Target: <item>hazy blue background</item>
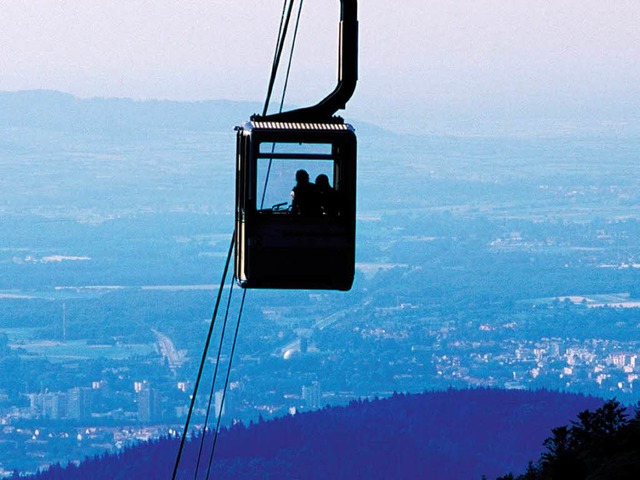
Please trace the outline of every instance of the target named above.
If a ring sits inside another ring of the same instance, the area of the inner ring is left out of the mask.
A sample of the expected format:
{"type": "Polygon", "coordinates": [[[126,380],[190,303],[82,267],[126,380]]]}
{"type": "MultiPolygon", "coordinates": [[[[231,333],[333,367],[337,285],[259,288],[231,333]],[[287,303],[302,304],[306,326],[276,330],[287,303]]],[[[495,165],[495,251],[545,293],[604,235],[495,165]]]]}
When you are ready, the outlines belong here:
{"type": "MultiPolygon", "coordinates": [[[[414,129],[442,133],[514,133],[603,128],[618,130],[638,129],[640,59],[640,2],[633,0],[600,1],[588,0],[443,1],[419,0],[392,2],[381,0],[360,1],[361,41],[360,85],[348,111],[349,118],[366,119],[397,130],[408,124],[414,129]]],[[[261,100],[264,96],[282,3],[278,0],[239,1],[217,0],[166,1],[134,0],[34,0],[17,2],[4,0],[0,9],[0,90],[56,89],[87,97],[99,96],[188,100],[214,99],[261,100]]],[[[307,0],[304,5],[300,36],[288,99],[295,104],[312,104],[334,87],[338,0],[307,0]]]]}

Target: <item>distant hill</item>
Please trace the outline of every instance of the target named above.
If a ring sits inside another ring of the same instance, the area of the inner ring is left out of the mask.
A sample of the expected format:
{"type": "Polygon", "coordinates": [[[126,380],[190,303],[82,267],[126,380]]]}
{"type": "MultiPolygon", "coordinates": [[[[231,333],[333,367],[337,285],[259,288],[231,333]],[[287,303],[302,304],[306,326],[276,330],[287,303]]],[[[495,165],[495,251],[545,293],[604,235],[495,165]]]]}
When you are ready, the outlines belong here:
{"type": "MultiPolygon", "coordinates": [[[[599,407],[604,402],[595,398],[547,391],[513,391],[476,389],[472,390],[452,390],[411,395],[397,394],[388,399],[354,402],[344,407],[334,407],[245,426],[240,424],[222,432],[218,440],[213,478],[234,480],[263,478],[284,479],[480,479],[482,474],[491,479],[507,471],[519,472],[543,451],[543,441],[551,435],[551,429],[574,418],[578,412],[599,407]]],[[[179,442],[176,437],[138,445],[117,454],[87,460],[79,465],[56,466],[33,477],[42,480],[73,479],[170,479],[179,442]]],[[[194,478],[194,467],[198,443],[190,441],[184,454],[179,478],[194,478]]],[[[206,462],[200,468],[201,475],[206,469],[206,462]]]]}
{"type": "MultiPolygon", "coordinates": [[[[45,90],[30,90],[13,92],[0,92],[0,128],[34,128],[79,133],[97,133],[122,135],[128,133],[143,134],[147,131],[160,129],[198,131],[229,131],[235,125],[247,120],[251,114],[261,113],[263,106],[257,102],[243,102],[223,100],[191,101],[149,100],[136,100],[125,98],[97,98],[81,99],[67,93],[45,90]]],[[[363,128],[375,134],[381,134],[383,130],[375,126],[358,122],[357,127],[359,131],[363,128]]]]}
{"type": "Polygon", "coordinates": [[[261,108],[257,103],[224,101],[183,102],[160,100],[151,100],[139,101],[123,98],[101,98],[81,99],[69,94],[55,91],[33,90],[34,91],[0,92],[0,127],[24,127],[68,131],[93,132],[99,131],[108,132],[112,131],[161,129],[204,130],[228,130],[230,118],[238,122],[261,108]]]}

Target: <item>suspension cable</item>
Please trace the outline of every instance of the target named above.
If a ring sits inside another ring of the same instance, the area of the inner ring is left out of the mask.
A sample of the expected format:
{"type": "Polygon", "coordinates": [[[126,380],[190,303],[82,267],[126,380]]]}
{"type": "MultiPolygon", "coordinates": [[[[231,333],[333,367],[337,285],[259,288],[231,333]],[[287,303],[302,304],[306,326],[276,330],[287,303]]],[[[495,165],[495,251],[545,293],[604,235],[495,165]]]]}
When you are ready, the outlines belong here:
{"type": "Polygon", "coordinates": [[[239,329],[245,301],[247,290],[244,289],[241,302],[234,336],[224,386],[220,405],[220,409],[217,416],[217,421],[213,439],[213,443],[209,460],[206,480],[210,479],[210,475],[218,437],[222,414],[224,406],[230,375],[239,329]]]}
{"type": "Polygon", "coordinates": [[[194,479],[197,479],[203,449],[205,441],[212,401],[215,391],[215,387],[224,339],[233,291],[234,279],[232,278],[228,296],[225,314],[220,338],[214,372],[209,395],[203,430],[203,435],[201,436],[199,449],[194,476],[194,479]]]}
{"type": "Polygon", "coordinates": [[[208,333],[204,347],[200,364],[191,400],[189,409],[173,471],[172,476],[172,480],[176,479],[178,468],[183,451],[188,431],[189,426],[192,416],[199,386],[202,376],[210,342],[214,328],[218,310],[220,303],[232,254],[235,241],[235,231],[232,236],[226,261],[212,317],[208,333]]]}
{"type": "MultiPolygon", "coordinates": [[[[276,42],[273,60],[272,61],[272,76],[274,71],[277,71],[277,66],[278,58],[280,47],[281,39],[283,35],[283,27],[285,19],[286,12],[287,0],[283,0],[282,12],[281,15],[276,42]]],[[[268,107],[269,99],[268,96],[265,103],[263,110],[263,115],[266,115],[268,107]]]]}
{"type": "Polygon", "coordinates": [[[281,113],[283,109],[289,79],[295,45],[297,39],[297,35],[301,16],[302,8],[304,0],[300,0],[292,41],[285,78],[279,109],[279,113],[281,113]]]}
{"type": "MultiPolygon", "coordinates": [[[[282,94],[279,109],[279,113],[282,112],[286,95],[292,62],[295,47],[302,9],[303,3],[304,0],[300,0],[291,46],[282,94]]],[[[264,209],[264,202],[273,162],[273,158],[270,158],[268,165],[263,189],[261,198],[260,209],[264,209]]],[[[264,115],[266,115],[269,99],[268,97],[266,105],[265,103],[264,115]]],[[[275,150],[275,142],[272,146],[272,154],[275,150]]],[[[278,38],[280,39],[280,34],[278,38]]]]}
{"type": "MultiPolygon", "coordinates": [[[[210,478],[221,423],[221,419],[225,401],[236,344],[247,292],[244,289],[238,315],[226,376],[219,409],[216,413],[217,419],[213,435],[213,441],[209,459],[206,479],[210,478]]],[[[263,117],[267,113],[281,57],[283,51],[293,6],[295,0],[290,0],[287,10],[286,5],[286,0],[284,0],[283,9],[276,46],[269,85],[263,111],[263,117]]],[[[282,112],[286,94],[301,15],[303,0],[300,0],[288,61],[284,84],[278,112],[282,112]]],[[[221,340],[209,400],[207,411],[208,418],[218,368],[223,340],[226,328],[229,305],[227,305],[221,340]]],[[[263,206],[273,159],[270,159],[261,201],[261,209],[263,206]]],[[[272,144],[272,154],[275,149],[275,144],[272,144]]],[[[200,452],[198,458],[198,468],[200,463],[200,452]]],[[[231,298],[230,292],[229,303],[231,298]]]]}
{"type": "MultiPolygon", "coordinates": [[[[202,378],[205,363],[217,315],[235,241],[235,230],[230,245],[212,317],[199,368],[181,441],[171,480],[175,480],[192,416],[200,382],[202,378]]],[[[268,88],[262,115],[266,115],[273,90],[290,20],[293,7],[295,0],[290,0],[287,9],[287,0],[284,0],[282,13],[268,88]]],[[[217,413],[217,421],[213,436],[213,441],[208,464],[207,479],[210,477],[222,416],[236,344],[247,292],[244,289],[238,315],[221,400],[220,409],[217,413]]],[[[215,392],[215,385],[227,323],[233,288],[234,278],[232,278],[217,356],[216,364],[210,391],[203,432],[197,460],[194,478],[197,478],[212,400],[215,392]]],[[[282,112],[285,99],[301,14],[303,0],[300,0],[288,62],[279,111],[282,112]]],[[[272,163],[272,159],[270,159],[262,197],[261,208],[263,204],[272,163]]],[[[276,149],[274,144],[271,149],[276,149]]]]}
{"type": "Polygon", "coordinates": [[[267,112],[271,97],[277,74],[277,71],[284,46],[285,41],[293,6],[294,0],[290,0],[283,25],[282,24],[281,32],[278,36],[278,40],[271,73],[266,97],[263,112],[263,116],[267,114],[267,112]]]}

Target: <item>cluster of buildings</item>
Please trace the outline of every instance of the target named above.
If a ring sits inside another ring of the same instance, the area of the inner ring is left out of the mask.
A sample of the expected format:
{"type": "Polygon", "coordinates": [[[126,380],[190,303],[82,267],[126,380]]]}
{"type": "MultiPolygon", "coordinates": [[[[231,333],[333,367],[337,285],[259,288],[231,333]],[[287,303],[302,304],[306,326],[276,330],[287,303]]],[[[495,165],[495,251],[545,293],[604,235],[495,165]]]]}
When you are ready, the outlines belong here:
{"type": "Polygon", "coordinates": [[[447,349],[447,353],[433,353],[433,359],[437,375],[442,378],[474,385],[480,384],[505,388],[544,388],[589,393],[604,397],[613,396],[630,399],[640,391],[640,342],[632,341],[627,342],[593,339],[583,341],[555,338],[543,338],[537,341],[517,340],[512,339],[484,344],[480,342],[456,342],[456,347],[447,349]]]}
{"type": "MultiPolygon", "coordinates": [[[[188,401],[191,385],[185,382],[175,382],[175,390],[183,394],[181,403],[177,401],[170,401],[171,394],[152,387],[149,383],[135,381],[132,385],[132,394],[121,396],[122,392],[106,391],[102,382],[96,382],[90,387],[79,387],[57,392],[46,391],[25,394],[28,405],[19,407],[14,406],[0,410],[0,451],[4,452],[0,458],[0,478],[12,475],[15,468],[23,472],[44,468],[54,462],[79,461],[90,455],[116,451],[132,444],[166,435],[173,436],[181,433],[188,409],[188,401]],[[111,402],[112,410],[104,411],[105,400],[111,402]],[[117,404],[117,397],[126,399],[125,403],[117,404]],[[172,411],[171,417],[167,416],[167,409],[172,411]]],[[[294,414],[301,410],[317,409],[323,406],[323,392],[319,383],[315,381],[301,387],[294,400],[285,399],[281,406],[272,405],[272,414],[294,414]]],[[[218,412],[222,412],[224,418],[242,414],[241,400],[234,391],[228,391],[223,404],[223,391],[213,391],[211,407],[210,422],[215,419],[218,412]]],[[[193,428],[201,428],[207,406],[203,398],[196,406],[193,428]]],[[[265,405],[245,405],[244,410],[256,410],[265,405]]],[[[2,400],[9,401],[4,393],[2,400]]],[[[261,413],[270,413],[268,408],[261,413]]]]}
{"type": "Polygon", "coordinates": [[[91,418],[92,408],[93,389],[86,387],[76,387],[64,392],[50,392],[32,393],[26,394],[29,400],[29,406],[24,415],[28,418],[40,418],[57,420],[62,419],[75,420],[79,421],[91,418]]]}
{"type": "MultiPolygon", "coordinates": [[[[133,382],[132,392],[121,392],[106,388],[102,382],[93,382],[92,387],[76,387],[63,391],[45,391],[22,394],[28,401],[28,406],[14,406],[0,411],[0,423],[9,425],[17,420],[37,421],[37,420],[66,422],[73,424],[89,424],[95,422],[106,424],[119,422],[145,424],[177,419],[186,411],[181,400],[170,402],[168,393],[153,387],[147,382],[133,382]]],[[[11,403],[7,395],[5,403],[11,403]]],[[[176,391],[181,387],[178,383],[176,391]]]]}

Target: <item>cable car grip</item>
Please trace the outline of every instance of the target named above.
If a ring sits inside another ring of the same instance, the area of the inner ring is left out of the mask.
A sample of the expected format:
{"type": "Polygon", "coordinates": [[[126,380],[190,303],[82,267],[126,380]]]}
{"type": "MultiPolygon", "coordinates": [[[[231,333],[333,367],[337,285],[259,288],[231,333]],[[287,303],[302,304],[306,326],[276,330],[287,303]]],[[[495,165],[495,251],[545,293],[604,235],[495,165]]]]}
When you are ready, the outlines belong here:
{"type": "Polygon", "coordinates": [[[250,120],[257,121],[288,122],[313,122],[342,123],[342,119],[334,116],[338,110],[343,109],[354,93],[358,77],[358,35],[357,0],[341,0],[341,10],[339,32],[338,82],[334,90],[326,97],[316,105],[263,116],[259,115],[253,115],[250,120]]]}

